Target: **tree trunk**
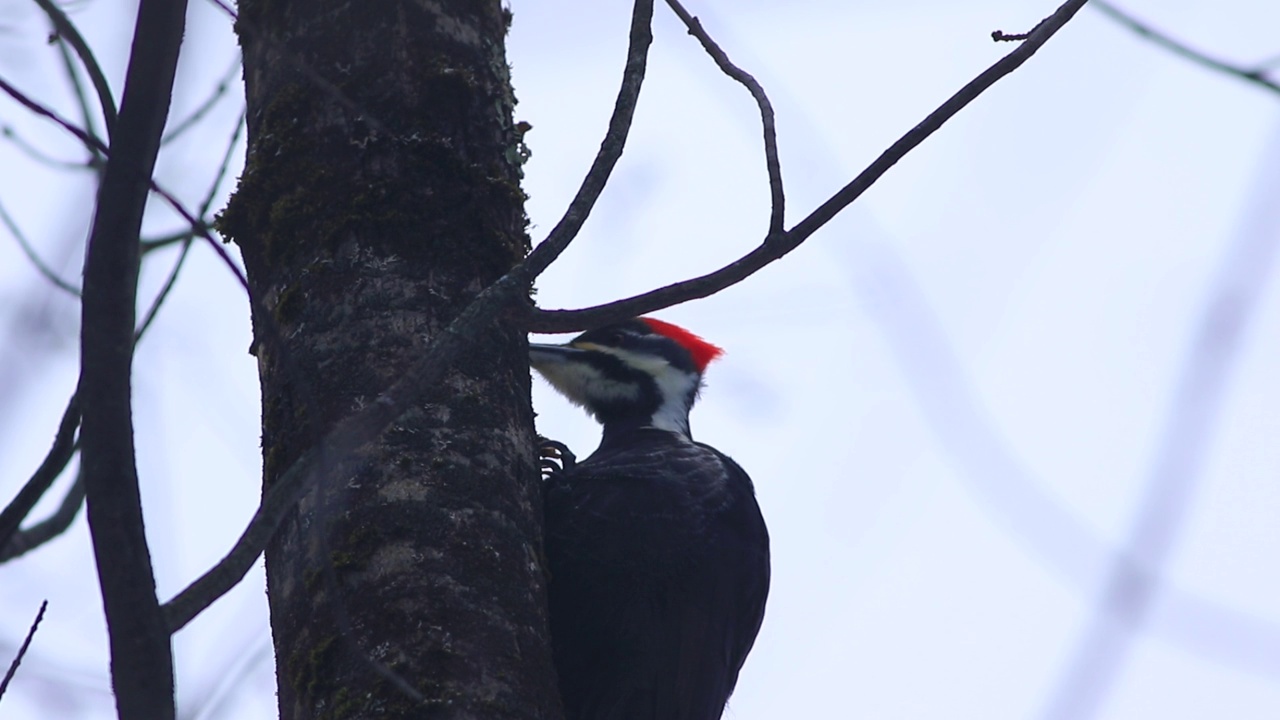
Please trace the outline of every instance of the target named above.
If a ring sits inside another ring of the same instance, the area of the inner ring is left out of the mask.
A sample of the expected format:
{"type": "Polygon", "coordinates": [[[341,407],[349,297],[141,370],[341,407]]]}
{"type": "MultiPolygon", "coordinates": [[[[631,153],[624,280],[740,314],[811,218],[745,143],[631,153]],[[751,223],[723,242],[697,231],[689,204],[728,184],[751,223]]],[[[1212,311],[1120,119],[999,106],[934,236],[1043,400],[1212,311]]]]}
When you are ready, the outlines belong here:
{"type": "MultiPolygon", "coordinates": [[[[242,3],[238,27],[244,52],[250,147],[244,177],[219,226],[242,248],[254,297],[266,313],[254,321],[263,399],[264,482],[269,485],[342,416],[377,397],[478,291],[513,266],[528,249],[510,85],[503,43],[509,19],[497,0],[454,0],[390,3],[255,1],[242,3]]],[[[282,717],[556,718],[560,713],[546,629],[538,496],[526,342],[522,328],[506,319],[495,321],[425,399],[355,457],[322,459],[325,471],[272,541],[265,556],[282,717]]]]}

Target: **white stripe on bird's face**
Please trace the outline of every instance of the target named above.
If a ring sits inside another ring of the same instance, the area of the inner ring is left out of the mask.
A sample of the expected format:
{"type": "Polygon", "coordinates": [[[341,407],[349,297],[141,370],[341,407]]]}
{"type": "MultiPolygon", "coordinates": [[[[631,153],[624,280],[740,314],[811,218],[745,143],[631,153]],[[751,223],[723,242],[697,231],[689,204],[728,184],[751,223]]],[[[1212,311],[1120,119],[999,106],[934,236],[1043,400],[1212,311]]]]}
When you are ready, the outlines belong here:
{"type": "Polygon", "coordinates": [[[613,355],[627,365],[652,377],[660,395],[659,406],[647,425],[689,437],[688,413],[700,381],[699,375],[674,367],[663,357],[621,348],[603,346],[592,343],[582,343],[575,345],[530,345],[531,365],[570,401],[593,411],[593,403],[636,401],[640,400],[640,387],[608,377],[588,363],[575,361],[575,352],[595,352],[613,355]]]}
{"type": "Polygon", "coordinates": [[[592,402],[603,402],[633,400],[639,399],[639,389],[635,385],[619,381],[608,377],[595,367],[584,362],[575,361],[572,354],[566,353],[568,346],[549,346],[541,347],[531,344],[531,364],[553,387],[573,403],[591,410],[592,402]]]}

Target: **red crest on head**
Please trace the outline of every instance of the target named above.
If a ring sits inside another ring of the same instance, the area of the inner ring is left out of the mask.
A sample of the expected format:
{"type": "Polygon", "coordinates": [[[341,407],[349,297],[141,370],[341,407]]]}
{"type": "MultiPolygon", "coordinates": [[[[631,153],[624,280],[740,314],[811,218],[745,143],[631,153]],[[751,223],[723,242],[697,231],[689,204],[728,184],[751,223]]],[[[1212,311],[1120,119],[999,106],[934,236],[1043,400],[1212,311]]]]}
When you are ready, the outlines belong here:
{"type": "Polygon", "coordinates": [[[689,331],[674,324],[648,317],[639,318],[654,332],[677,342],[689,352],[699,373],[703,372],[708,364],[724,354],[724,350],[689,331]]]}

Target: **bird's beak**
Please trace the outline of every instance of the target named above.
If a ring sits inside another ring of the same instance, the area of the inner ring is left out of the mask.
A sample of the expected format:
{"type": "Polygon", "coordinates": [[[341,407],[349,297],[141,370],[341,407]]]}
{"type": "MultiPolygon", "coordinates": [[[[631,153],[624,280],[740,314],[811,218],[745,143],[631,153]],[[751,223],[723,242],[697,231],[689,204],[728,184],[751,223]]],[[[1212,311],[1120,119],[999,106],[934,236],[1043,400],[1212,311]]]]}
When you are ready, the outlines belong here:
{"type": "Polygon", "coordinates": [[[573,362],[587,352],[568,344],[553,344],[529,343],[530,363],[536,369],[573,362]]]}

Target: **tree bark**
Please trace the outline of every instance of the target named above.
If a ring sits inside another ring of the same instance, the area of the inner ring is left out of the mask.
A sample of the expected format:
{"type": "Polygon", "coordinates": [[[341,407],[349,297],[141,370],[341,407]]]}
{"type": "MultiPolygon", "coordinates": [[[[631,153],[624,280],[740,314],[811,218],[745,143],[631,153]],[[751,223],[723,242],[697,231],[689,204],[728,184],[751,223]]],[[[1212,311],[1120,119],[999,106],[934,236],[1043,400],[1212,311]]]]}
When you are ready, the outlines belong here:
{"type": "MultiPolygon", "coordinates": [[[[503,44],[509,18],[496,0],[361,3],[258,0],[242,3],[238,27],[244,54],[250,148],[245,173],[219,227],[242,249],[255,301],[255,332],[263,399],[264,483],[269,485],[334,423],[390,385],[425,345],[483,288],[513,266],[528,251],[512,95],[503,44]]],[[[516,321],[495,320],[429,396],[353,457],[323,459],[324,472],[271,542],[266,557],[281,717],[557,718],[560,712],[546,629],[538,490],[525,333],[516,321]]]]}

